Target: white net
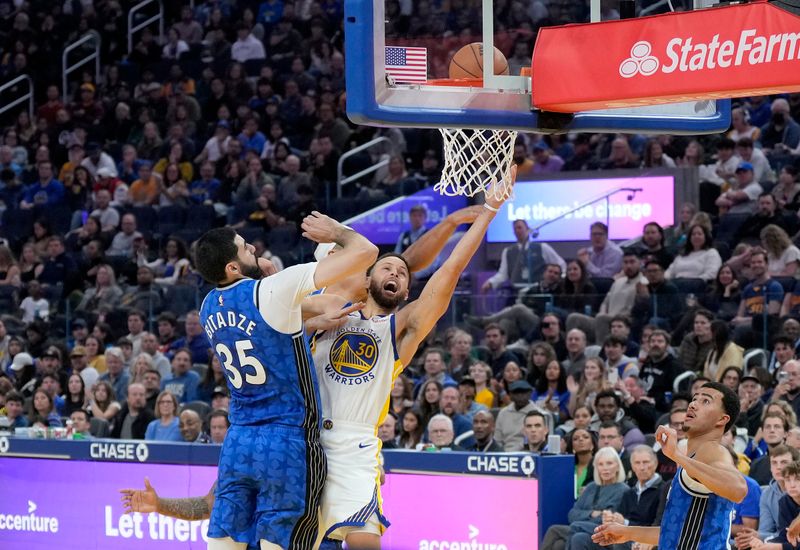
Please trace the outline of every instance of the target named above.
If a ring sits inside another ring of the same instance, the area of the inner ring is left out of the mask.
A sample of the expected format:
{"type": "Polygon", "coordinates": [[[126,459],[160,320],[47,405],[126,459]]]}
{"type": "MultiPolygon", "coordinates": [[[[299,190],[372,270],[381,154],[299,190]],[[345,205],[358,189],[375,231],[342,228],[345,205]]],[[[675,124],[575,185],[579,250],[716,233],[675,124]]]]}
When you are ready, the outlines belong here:
{"type": "Polygon", "coordinates": [[[517,132],[504,130],[444,129],[440,129],[444,143],[444,164],[441,181],[434,186],[435,190],[444,195],[452,196],[457,195],[473,196],[482,191],[498,200],[508,198],[512,190],[510,172],[517,132]]]}

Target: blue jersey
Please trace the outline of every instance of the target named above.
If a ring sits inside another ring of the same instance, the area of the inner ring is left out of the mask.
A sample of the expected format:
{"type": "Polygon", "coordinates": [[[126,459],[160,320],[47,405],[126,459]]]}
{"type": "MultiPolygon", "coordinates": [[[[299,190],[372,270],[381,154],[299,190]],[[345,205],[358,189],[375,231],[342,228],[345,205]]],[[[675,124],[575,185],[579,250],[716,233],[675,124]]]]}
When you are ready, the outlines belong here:
{"type": "Polygon", "coordinates": [[[749,283],[742,292],[742,299],[745,305],[745,316],[754,316],[763,314],[768,303],[774,301],[782,302],[784,297],[784,291],[782,285],[773,279],[769,279],[766,283],[762,284],[749,283]],[[765,296],[767,303],[765,305],[765,296]]]}
{"type": "Polygon", "coordinates": [[[206,296],[200,311],[200,321],[226,375],[231,395],[229,418],[232,425],[258,425],[273,423],[309,429],[318,427],[321,415],[316,375],[312,365],[310,350],[304,336],[300,306],[302,299],[315,289],[313,279],[316,264],[305,264],[292,267],[262,280],[242,279],[232,284],[214,289],[206,296]]]}
{"type": "Polygon", "coordinates": [[[679,467],[671,485],[661,524],[658,548],[677,550],[720,550],[730,548],[729,542],[734,503],[710,491],[704,486],[690,477],[683,468],[679,467]]]}

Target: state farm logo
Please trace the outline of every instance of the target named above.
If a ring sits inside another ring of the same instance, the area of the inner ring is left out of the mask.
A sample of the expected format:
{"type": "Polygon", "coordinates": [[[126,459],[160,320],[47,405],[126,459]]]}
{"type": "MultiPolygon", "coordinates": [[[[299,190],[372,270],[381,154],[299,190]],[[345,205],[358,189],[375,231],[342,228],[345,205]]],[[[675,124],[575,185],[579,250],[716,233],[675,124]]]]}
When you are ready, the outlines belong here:
{"type": "Polygon", "coordinates": [[[718,34],[713,35],[709,41],[703,41],[691,36],[673,38],[668,41],[662,55],[657,56],[653,55],[653,45],[647,41],[636,41],[630,51],[630,56],[622,61],[619,66],[619,75],[624,78],[631,78],[637,75],[650,76],[658,72],[666,74],[725,69],[742,66],[755,66],[772,63],[795,62],[800,58],[800,32],[789,32],[770,34],[761,34],[755,29],[744,29],[737,35],[724,39],[718,34]]]}
{"type": "Polygon", "coordinates": [[[656,57],[651,55],[652,47],[650,43],[646,41],[639,41],[634,44],[630,51],[630,57],[622,61],[619,67],[619,74],[624,78],[630,78],[638,74],[649,76],[653,74],[658,70],[660,63],[656,57]]]}

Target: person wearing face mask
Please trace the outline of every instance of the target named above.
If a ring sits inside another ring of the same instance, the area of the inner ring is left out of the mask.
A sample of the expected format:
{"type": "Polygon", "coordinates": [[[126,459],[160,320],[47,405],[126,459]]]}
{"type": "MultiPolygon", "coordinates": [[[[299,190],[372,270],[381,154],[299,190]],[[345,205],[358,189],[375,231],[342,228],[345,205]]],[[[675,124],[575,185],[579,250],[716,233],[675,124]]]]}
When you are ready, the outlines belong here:
{"type": "Polygon", "coordinates": [[[771,114],[769,122],[761,128],[762,134],[761,139],[762,149],[769,159],[774,161],[775,157],[796,154],[795,150],[800,143],[800,125],[791,116],[789,102],[781,97],[773,101],[770,108],[771,114]]]}

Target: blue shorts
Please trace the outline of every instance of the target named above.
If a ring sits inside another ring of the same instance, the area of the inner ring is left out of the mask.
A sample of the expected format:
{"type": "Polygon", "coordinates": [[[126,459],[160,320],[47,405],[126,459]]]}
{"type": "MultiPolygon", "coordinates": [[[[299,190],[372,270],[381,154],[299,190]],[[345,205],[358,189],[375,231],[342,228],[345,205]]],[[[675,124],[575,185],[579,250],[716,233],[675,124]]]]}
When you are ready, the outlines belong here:
{"type": "Polygon", "coordinates": [[[209,538],[231,537],[234,541],[258,545],[260,540],[265,540],[288,550],[306,550],[311,549],[318,533],[318,510],[326,475],[325,457],[317,435],[298,428],[269,426],[230,426],[221,451],[215,499],[208,530],[209,538]]]}

